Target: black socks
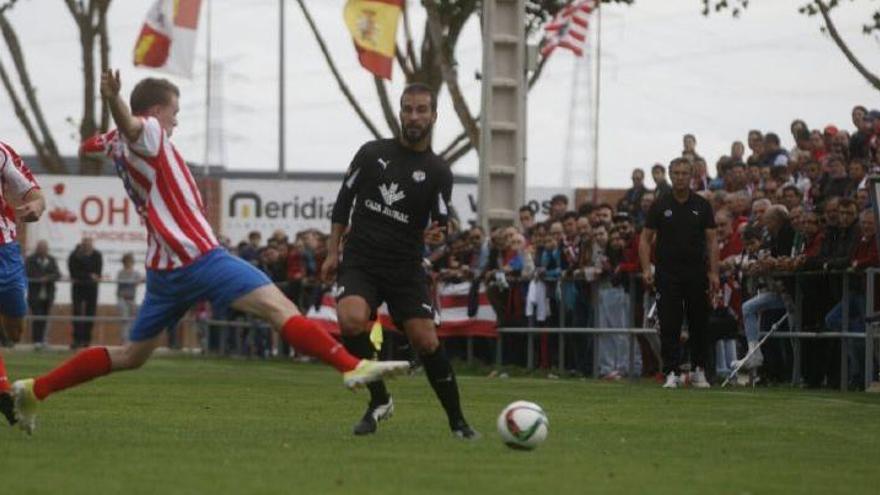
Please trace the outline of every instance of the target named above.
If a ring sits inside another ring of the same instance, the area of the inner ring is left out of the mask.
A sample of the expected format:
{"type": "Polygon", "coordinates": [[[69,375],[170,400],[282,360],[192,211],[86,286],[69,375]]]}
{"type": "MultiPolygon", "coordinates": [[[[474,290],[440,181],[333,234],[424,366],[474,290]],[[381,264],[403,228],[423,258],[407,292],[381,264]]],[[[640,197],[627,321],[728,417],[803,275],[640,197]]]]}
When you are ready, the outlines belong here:
{"type": "Polygon", "coordinates": [[[451,426],[455,425],[464,420],[460,404],[459,392],[454,372],[446,355],[442,348],[438,347],[434,353],[420,355],[420,359],[424,367],[429,382],[447,414],[451,426]]]}

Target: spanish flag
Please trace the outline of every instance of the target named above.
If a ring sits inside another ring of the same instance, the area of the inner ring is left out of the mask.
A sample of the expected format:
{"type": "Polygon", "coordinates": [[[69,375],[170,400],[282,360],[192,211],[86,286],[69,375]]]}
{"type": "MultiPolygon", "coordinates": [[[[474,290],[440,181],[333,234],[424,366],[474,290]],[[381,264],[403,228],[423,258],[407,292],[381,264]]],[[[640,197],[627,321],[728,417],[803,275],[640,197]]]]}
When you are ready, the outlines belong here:
{"type": "Polygon", "coordinates": [[[402,11],[403,0],[348,0],[344,10],[345,21],[353,38],[360,62],[363,67],[377,76],[387,79],[391,79],[393,59],[395,54],[397,25],[402,11]]]}
{"type": "Polygon", "coordinates": [[[135,46],[134,55],[134,65],[154,68],[181,75],[190,76],[193,68],[197,29],[201,0],[156,0],[147,15],[135,46]]]}

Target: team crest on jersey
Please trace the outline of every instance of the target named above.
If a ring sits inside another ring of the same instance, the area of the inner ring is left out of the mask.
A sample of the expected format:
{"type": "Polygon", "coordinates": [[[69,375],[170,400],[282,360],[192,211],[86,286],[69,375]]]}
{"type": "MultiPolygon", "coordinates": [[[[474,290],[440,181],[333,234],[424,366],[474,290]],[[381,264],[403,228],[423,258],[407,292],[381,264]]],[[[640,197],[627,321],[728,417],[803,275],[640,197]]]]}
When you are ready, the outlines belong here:
{"type": "Polygon", "coordinates": [[[386,205],[391,206],[396,202],[404,198],[405,194],[402,190],[398,192],[398,183],[393,182],[388,185],[383,184],[379,186],[380,192],[384,201],[386,205]]]}
{"type": "Polygon", "coordinates": [[[412,173],[412,178],[416,183],[420,183],[424,181],[426,177],[426,173],[422,170],[417,170],[412,173]]]}

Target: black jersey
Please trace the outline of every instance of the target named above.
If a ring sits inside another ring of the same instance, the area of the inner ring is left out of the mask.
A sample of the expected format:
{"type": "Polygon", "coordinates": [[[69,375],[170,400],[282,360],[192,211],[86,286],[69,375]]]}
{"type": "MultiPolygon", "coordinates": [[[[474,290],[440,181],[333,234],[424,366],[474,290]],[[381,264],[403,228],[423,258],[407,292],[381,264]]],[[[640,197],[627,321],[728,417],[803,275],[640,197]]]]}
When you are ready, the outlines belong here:
{"type": "Polygon", "coordinates": [[[705,234],[706,230],[716,228],[713,211],[709,202],[694,192],[690,192],[687,200],[683,203],[676,200],[671,192],[662,195],[655,200],[646,217],[645,228],[656,230],[656,264],[659,269],[705,271],[708,257],[705,234]]]}
{"type": "Polygon", "coordinates": [[[452,188],[452,174],[450,168],[431,150],[417,152],[405,147],[393,138],[367,142],[356,154],[347,172],[332,213],[332,223],[347,225],[351,214],[351,228],[344,247],[345,262],[366,263],[420,263],[423,256],[424,242],[422,234],[431,221],[446,225],[452,188]]]}

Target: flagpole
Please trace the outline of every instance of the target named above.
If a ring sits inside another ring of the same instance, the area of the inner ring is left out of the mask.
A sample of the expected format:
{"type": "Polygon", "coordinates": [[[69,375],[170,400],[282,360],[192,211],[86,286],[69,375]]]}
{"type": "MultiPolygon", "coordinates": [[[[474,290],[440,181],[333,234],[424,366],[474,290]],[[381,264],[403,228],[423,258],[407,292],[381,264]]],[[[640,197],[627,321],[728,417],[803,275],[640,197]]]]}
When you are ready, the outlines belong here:
{"type": "Polygon", "coordinates": [[[205,0],[206,8],[206,87],[205,114],[205,142],[203,162],[203,176],[207,178],[210,174],[209,161],[210,139],[211,103],[211,94],[212,74],[211,65],[212,67],[211,40],[211,0],[205,0]]]}
{"type": "Polygon", "coordinates": [[[285,167],[285,82],[285,0],[279,0],[279,105],[279,119],[278,168],[279,178],[283,180],[286,174],[285,167]]]}
{"type": "Polygon", "coordinates": [[[601,46],[601,25],[602,13],[601,2],[597,2],[597,18],[596,29],[597,33],[596,72],[596,82],[595,86],[596,96],[595,100],[594,129],[594,138],[593,151],[594,155],[593,180],[593,202],[598,201],[599,183],[598,185],[599,175],[599,122],[601,95],[601,55],[602,51],[601,46]]]}

